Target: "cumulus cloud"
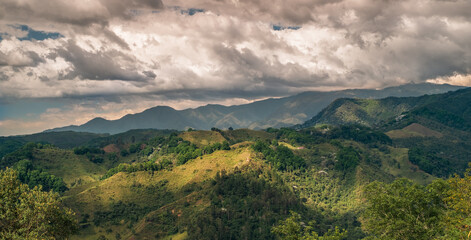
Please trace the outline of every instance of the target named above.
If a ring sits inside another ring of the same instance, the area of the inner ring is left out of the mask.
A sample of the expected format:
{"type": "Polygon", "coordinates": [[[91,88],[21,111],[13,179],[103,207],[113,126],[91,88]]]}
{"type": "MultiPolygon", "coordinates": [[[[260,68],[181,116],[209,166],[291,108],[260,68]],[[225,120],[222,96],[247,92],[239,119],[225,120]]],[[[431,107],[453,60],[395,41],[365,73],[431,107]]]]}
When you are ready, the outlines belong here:
{"type": "Polygon", "coordinates": [[[441,77],[439,77],[434,79],[430,79],[426,81],[428,82],[438,84],[445,84],[456,85],[467,86],[471,86],[471,74],[464,75],[462,74],[457,74],[457,73],[451,76],[441,77]]]}
{"type": "Polygon", "coordinates": [[[64,46],[56,51],[58,57],[62,57],[64,60],[73,64],[73,70],[66,75],[60,77],[64,79],[73,79],[77,77],[82,79],[105,80],[143,81],[150,77],[148,77],[136,71],[135,66],[136,59],[129,55],[124,54],[120,51],[114,50],[90,52],[86,51],[78,46],[74,41],[68,41],[64,46]]]}
{"type": "Polygon", "coordinates": [[[38,54],[32,51],[27,51],[16,50],[12,51],[0,52],[0,66],[11,66],[16,67],[33,66],[33,67],[38,65],[39,63],[43,61],[39,56],[38,54]]]}

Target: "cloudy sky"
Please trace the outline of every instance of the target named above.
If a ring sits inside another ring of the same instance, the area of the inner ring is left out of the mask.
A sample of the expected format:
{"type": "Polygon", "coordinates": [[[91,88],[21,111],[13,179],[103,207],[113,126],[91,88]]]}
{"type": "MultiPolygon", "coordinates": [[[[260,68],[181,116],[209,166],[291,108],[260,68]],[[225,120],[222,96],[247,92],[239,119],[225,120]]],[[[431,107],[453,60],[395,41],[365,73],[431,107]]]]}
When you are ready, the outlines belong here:
{"type": "Polygon", "coordinates": [[[308,90],[326,90],[352,88],[379,88],[413,82],[429,82],[471,85],[471,1],[465,0],[173,0],[0,0],[0,136],[38,132],[50,128],[73,124],[82,124],[97,116],[113,119],[157,105],[166,105],[181,109],[215,103],[227,105],[247,103],[258,99],[285,96],[308,90]]]}

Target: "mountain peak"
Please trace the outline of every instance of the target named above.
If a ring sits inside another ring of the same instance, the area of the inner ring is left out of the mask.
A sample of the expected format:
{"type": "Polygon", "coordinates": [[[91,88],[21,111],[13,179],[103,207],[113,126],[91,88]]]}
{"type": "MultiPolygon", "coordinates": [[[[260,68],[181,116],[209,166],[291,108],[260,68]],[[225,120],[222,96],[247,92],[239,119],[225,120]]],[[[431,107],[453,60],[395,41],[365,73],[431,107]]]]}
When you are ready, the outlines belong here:
{"type": "Polygon", "coordinates": [[[147,110],[175,110],[175,109],[169,106],[168,106],[158,105],[160,106],[156,106],[149,109],[147,110]]]}
{"type": "Polygon", "coordinates": [[[101,117],[96,117],[89,121],[90,122],[102,122],[109,121],[101,117]]]}

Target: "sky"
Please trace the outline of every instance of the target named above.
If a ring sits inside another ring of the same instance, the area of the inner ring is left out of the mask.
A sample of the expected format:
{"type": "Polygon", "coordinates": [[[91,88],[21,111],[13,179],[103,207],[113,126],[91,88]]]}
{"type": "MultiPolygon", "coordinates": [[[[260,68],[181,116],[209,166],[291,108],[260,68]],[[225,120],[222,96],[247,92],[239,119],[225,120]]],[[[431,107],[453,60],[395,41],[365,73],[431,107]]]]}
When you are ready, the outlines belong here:
{"type": "Polygon", "coordinates": [[[208,104],[235,105],[272,97],[280,97],[313,90],[325,91],[352,88],[380,88],[408,83],[432,82],[471,86],[471,0],[206,0],[0,0],[0,136],[34,133],[56,127],[82,124],[96,117],[115,119],[129,113],[136,113],[157,105],[166,105],[178,109],[192,108],[208,104]]]}

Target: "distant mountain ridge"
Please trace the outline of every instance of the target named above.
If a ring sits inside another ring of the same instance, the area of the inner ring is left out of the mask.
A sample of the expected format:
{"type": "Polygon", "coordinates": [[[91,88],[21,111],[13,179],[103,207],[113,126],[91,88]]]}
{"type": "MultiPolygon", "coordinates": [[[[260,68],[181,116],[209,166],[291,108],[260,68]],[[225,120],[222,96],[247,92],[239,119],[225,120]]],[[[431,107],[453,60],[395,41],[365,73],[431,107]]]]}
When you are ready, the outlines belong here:
{"type": "Polygon", "coordinates": [[[247,104],[230,106],[214,105],[207,105],[193,109],[177,110],[167,106],[157,106],[135,114],[129,114],[117,120],[108,120],[101,118],[96,118],[80,126],[69,126],[52,129],[46,131],[69,131],[116,134],[133,129],[169,129],[182,130],[188,128],[200,129],[205,130],[213,127],[225,129],[230,127],[237,128],[262,129],[270,127],[285,127],[303,123],[317,114],[335,100],[339,98],[366,98],[377,99],[392,96],[399,97],[420,96],[426,94],[434,94],[457,90],[463,88],[462,86],[441,85],[426,83],[420,84],[410,84],[394,87],[390,87],[379,90],[369,89],[353,89],[325,92],[305,92],[292,96],[276,99],[268,99],[247,104]]]}

